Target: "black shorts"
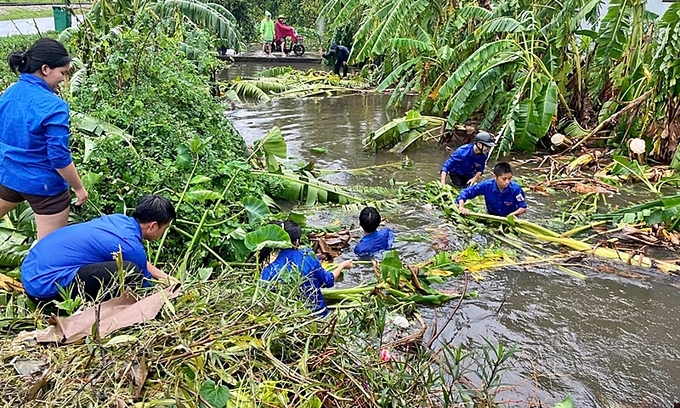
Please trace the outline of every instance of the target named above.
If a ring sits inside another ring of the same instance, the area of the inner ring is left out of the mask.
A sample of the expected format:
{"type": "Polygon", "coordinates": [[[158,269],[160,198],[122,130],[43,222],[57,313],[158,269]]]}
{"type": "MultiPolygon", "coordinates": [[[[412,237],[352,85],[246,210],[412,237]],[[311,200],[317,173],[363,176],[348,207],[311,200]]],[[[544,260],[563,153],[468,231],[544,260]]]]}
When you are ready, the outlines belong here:
{"type": "Polygon", "coordinates": [[[71,198],[69,190],[67,188],[65,191],[54,196],[44,196],[32,195],[21,193],[1,185],[0,186],[0,198],[11,203],[19,203],[25,201],[27,201],[35,214],[40,215],[53,215],[61,212],[70,207],[71,198]]]}
{"type": "Polygon", "coordinates": [[[464,176],[454,173],[448,173],[449,176],[451,181],[452,185],[459,187],[463,187],[467,185],[468,181],[473,177],[464,176]]]}

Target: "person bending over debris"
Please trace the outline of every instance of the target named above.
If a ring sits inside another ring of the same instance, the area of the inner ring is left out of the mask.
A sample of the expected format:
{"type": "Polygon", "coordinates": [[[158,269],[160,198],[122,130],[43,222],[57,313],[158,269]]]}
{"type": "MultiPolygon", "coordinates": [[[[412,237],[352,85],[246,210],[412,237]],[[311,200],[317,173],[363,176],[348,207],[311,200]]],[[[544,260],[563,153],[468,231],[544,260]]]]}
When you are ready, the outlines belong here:
{"type": "Polygon", "coordinates": [[[440,172],[440,181],[442,186],[446,185],[446,177],[448,173],[453,185],[460,187],[467,185],[474,185],[481,176],[484,170],[486,161],[491,147],[495,145],[490,134],[486,132],[480,132],[475,136],[474,143],[463,145],[456,149],[444,163],[440,172]]]}
{"type": "Polygon", "coordinates": [[[367,257],[372,256],[382,251],[392,249],[395,237],[394,232],[389,228],[385,228],[377,230],[381,222],[381,217],[377,209],[370,207],[365,207],[361,212],[359,217],[360,225],[365,233],[354,249],[356,255],[362,257],[367,257]]]}
{"type": "Polygon", "coordinates": [[[333,43],[330,47],[329,53],[324,54],[322,50],[321,53],[322,58],[327,59],[334,58],[335,62],[333,71],[335,75],[339,75],[341,67],[343,72],[343,78],[347,76],[348,72],[348,67],[347,62],[349,58],[350,52],[348,48],[344,46],[333,43]]]}
{"type": "Polygon", "coordinates": [[[473,186],[468,187],[462,190],[456,200],[461,215],[469,215],[469,210],[465,208],[465,203],[471,199],[480,195],[484,196],[488,213],[492,215],[502,216],[504,217],[509,215],[518,216],[527,211],[527,207],[524,193],[520,186],[516,182],[512,181],[512,170],[510,164],[503,162],[499,162],[494,168],[494,179],[489,179],[473,186]]]}
{"type": "MultiPolygon", "coordinates": [[[[296,271],[301,274],[303,279],[300,289],[306,298],[311,309],[324,317],[328,314],[327,306],[320,289],[324,287],[333,287],[336,279],[343,269],[352,269],[352,260],[343,261],[332,273],[325,270],[319,261],[309,249],[298,249],[302,232],[301,228],[294,221],[285,221],[282,226],[290,238],[293,248],[284,249],[280,251],[275,261],[265,267],[262,271],[262,280],[271,281],[277,280],[286,281],[285,275],[296,271]]],[[[271,249],[265,247],[260,254],[261,259],[268,259],[271,249]]]]}
{"type": "Polygon", "coordinates": [[[21,267],[21,280],[27,294],[33,301],[44,302],[60,300],[59,287],[65,288],[68,294],[77,295],[80,291],[87,300],[107,300],[116,294],[120,279],[117,264],[112,258],[115,252],[122,251],[123,267],[126,272],[125,285],[137,287],[150,285],[148,281],[151,278],[176,284],[176,280],[148,262],[142,239],[153,241],[161,237],[176,215],[172,202],[163,197],[149,194],[139,200],[132,217],[121,214],[106,215],[87,222],[68,226],[53,232],[38,242],[29,252],[21,267]]]}

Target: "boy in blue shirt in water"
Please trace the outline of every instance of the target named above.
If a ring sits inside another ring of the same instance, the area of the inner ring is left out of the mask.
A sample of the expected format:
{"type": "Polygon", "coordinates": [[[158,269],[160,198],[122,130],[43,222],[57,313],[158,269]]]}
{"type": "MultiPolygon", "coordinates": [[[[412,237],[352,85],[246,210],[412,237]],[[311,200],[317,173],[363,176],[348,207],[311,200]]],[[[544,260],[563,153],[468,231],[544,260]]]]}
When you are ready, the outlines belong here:
{"type": "Polygon", "coordinates": [[[385,250],[392,249],[395,237],[393,231],[389,228],[384,228],[378,231],[377,229],[381,222],[381,217],[378,211],[372,207],[365,207],[360,214],[360,225],[365,233],[355,248],[354,251],[357,256],[364,257],[369,257],[385,250]]]}
{"type": "Polygon", "coordinates": [[[483,195],[486,203],[487,211],[490,214],[504,217],[509,215],[518,216],[527,211],[527,207],[524,193],[520,186],[512,180],[512,170],[510,164],[503,162],[499,162],[494,168],[494,179],[486,180],[478,184],[466,188],[462,190],[456,200],[461,215],[469,215],[469,210],[465,208],[465,203],[476,196],[483,195]]]}
{"type": "MultiPolygon", "coordinates": [[[[285,221],[282,226],[289,236],[293,247],[281,250],[276,259],[262,270],[262,279],[266,281],[286,280],[286,274],[298,272],[302,277],[300,290],[306,299],[310,308],[325,317],[328,313],[327,305],[320,290],[323,287],[333,287],[336,279],[344,269],[352,269],[352,260],[343,261],[333,272],[329,272],[324,269],[320,262],[309,249],[298,249],[302,232],[301,228],[294,221],[285,221]]],[[[259,255],[264,259],[269,258],[270,248],[264,248],[259,255]]]]}
{"type": "Polygon", "coordinates": [[[455,150],[442,166],[440,174],[440,181],[442,186],[446,185],[446,177],[448,173],[453,185],[459,187],[476,184],[483,173],[490,149],[495,145],[490,134],[486,132],[479,132],[475,137],[474,142],[469,144],[464,145],[455,150]]]}

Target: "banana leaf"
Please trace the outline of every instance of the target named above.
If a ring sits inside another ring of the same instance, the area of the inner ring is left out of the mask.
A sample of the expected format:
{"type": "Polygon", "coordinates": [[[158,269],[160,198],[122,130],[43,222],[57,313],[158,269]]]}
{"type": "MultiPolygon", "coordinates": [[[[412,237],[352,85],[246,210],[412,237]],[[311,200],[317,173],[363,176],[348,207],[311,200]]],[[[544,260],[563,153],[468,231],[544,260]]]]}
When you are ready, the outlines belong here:
{"type": "Polygon", "coordinates": [[[244,241],[245,246],[251,251],[255,252],[265,248],[274,248],[283,249],[292,247],[290,237],[280,225],[269,224],[247,234],[246,235],[244,241]]]}
{"type": "Polygon", "coordinates": [[[266,203],[262,200],[255,197],[249,196],[244,198],[241,202],[248,216],[249,224],[254,225],[258,223],[265,217],[271,213],[266,203]]]}
{"type": "Polygon", "coordinates": [[[395,148],[397,153],[401,153],[418,144],[423,138],[432,134],[428,129],[435,126],[439,127],[444,123],[445,119],[439,117],[429,116],[422,116],[419,112],[411,110],[407,112],[405,116],[394,120],[372,133],[362,141],[364,149],[374,151],[395,148]]]}
{"type": "Polygon", "coordinates": [[[287,170],[282,174],[262,172],[256,172],[258,173],[277,180],[283,185],[283,190],[278,193],[278,197],[296,203],[304,203],[311,206],[317,203],[329,203],[348,204],[354,202],[360,202],[363,198],[355,196],[339,187],[319,180],[314,177],[310,171],[303,171],[302,175],[287,170]]]}

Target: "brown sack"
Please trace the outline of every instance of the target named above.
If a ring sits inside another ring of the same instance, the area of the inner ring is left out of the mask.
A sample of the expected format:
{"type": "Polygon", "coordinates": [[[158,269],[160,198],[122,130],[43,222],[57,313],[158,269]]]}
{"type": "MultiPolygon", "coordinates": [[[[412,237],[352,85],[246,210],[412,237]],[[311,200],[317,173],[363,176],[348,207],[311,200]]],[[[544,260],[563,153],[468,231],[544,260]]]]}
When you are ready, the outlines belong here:
{"type": "Polygon", "coordinates": [[[61,318],[54,316],[50,319],[51,326],[43,330],[37,331],[36,339],[38,343],[56,343],[61,345],[73,343],[84,338],[92,333],[92,328],[96,322],[96,309],[100,307],[99,318],[99,336],[104,338],[115,331],[139,323],[148,321],[154,318],[167,300],[177,297],[180,293],[181,285],[177,284],[145,298],[139,299],[129,288],[120,296],[89,308],[80,313],[71,316],[67,318],[61,318]]]}

